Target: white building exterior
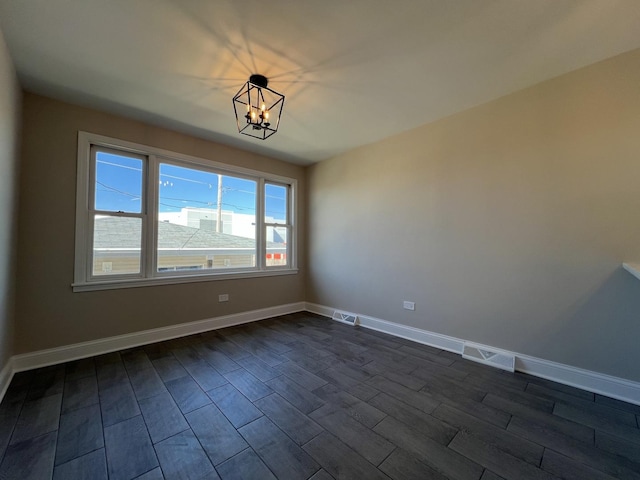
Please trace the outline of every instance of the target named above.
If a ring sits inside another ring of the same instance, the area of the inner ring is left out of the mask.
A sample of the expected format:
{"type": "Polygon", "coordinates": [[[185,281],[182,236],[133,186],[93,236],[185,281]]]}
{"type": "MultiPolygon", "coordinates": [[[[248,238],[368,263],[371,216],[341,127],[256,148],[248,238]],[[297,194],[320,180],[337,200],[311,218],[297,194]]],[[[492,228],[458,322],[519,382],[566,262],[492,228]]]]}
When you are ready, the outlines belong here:
{"type": "MultiPolygon", "coordinates": [[[[216,231],[217,218],[217,209],[190,207],[186,207],[177,212],[159,212],[159,221],[211,231],[216,231]]],[[[227,210],[223,210],[221,214],[222,218],[222,228],[221,233],[248,238],[256,239],[255,224],[255,216],[250,214],[243,214],[227,210]]],[[[287,230],[276,228],[267,230],[267,241],[280,242],[277,235],[284,237],[287,230]],[[274,232],[276,237],[274,240],[274,232]]],[[[274,217],[266,217],[265,222],[270,223],[275,222],[274,217]]]]}

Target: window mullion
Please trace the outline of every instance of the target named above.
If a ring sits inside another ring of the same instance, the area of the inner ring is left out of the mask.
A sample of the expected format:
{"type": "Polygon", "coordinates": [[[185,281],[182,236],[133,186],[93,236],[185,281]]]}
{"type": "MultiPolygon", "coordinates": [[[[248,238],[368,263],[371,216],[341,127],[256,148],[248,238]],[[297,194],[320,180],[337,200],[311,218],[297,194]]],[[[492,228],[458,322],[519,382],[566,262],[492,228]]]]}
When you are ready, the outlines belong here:
{"type": "Polygon", "coordinates": [[[264,178],[260,178],[257,187],[258,192],[256,200],[257,201],[256,210],[257,213],[256,218],[257,229],[256,234],[256,253],[257,257],[256,262],[256,268],[260,270],[264,270],[266,266],[266,249],[265,202],[265,182],[264,178]]]}
{"type": "Polygon", "coordinates": [[[145,277],[154,277],[157,271],[157,250],[158,236],[157,232],[158,224],[158,190],[159,170],[157,157],[149,154],[147,164],[146,193],[145,199],[146,205],[145,213],[146,230],[147,235],[143,246],[145,261],[145,277]]]}
{"type": "Polygon", "coordinates": [[[296,258],[297,258],[296,245],[298,235],[297,234],[298,232],[294,230],[296,224],[295,213],[297,211],[295,208],[295,200],[294,195],[297,190],[292,185],[288,185],[287,188],[287,248],[286,248],[288,259],[288,265],[291,269],[297,267],[297,263],[296,258]]]}

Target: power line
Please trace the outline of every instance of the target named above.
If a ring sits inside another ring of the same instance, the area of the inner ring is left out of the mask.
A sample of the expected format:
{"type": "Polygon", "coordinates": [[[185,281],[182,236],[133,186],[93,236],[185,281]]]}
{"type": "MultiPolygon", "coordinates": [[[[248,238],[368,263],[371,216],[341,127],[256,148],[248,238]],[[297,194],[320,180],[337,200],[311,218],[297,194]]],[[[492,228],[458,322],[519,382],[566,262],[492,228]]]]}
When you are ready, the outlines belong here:
{"type": "MultiPolygon", "coordinates": [[[[159,173],[159,176],[192,183],[206,185],[212,188],[212,183],[178,176],[165,173],[159,173]]],[[[138,168],[101,160],[96,160],[97,163],[113,166],[136,171],[142,172],[142,168],[138,168]]],[[[234,191],[241,193],[245,193],[253,195],[256,195],[257,191],[249,191],[233,187],[225,186],[223,184],[223,190],[234,191]]],[[[287,200],[285,198],[274,195],[265,194],[265,198],[272,198],[280,200],[287,200]]],[[[236,177],[225,175],[223,175],[223,179],[226,178],[248,181],[253,181],[251,180],[247,180],[236,177]]],[[[204,174],[209,175],[218,175],[210,172],[202,172],[204,174]]],[[[174,167],[178,169],[182,167],[174,167]]],[[[197,170],[196,171],[200,172],[202,171],[197,170]]]]}
{"type": "Polygon", "coordinates": [[[142,168],[138,168],[120,164],[104,161],[106,160],[96,160],[96,163],[104,164],[107,165],[114,166],[126,169],[142,172],[142,168]]]}
{"type": "MultiPolygon", "coordinates": [[[[217,203],[206,202],[197,200],[172,197],[168,197],[160,196],[158,204],[172,208],[181,209],[185,206],[178,206],[167,204],[162,202],[163,199],[174,200],[189,203],[198,203],[210,206],[217,206],[217,203]]],[[[105,184],[99,181],[95,183],[108,190],[137,200],[141,199],[140,195],[133,194],[105,184]]],[[[227,202],[222,202],[220,206],[225,206],[235,208],[239,210],[253,210],[255,213],[255,207],[247,207],[229,203],[227,202]]],[[[284,214],[284,212],[269,210],[265,210],[265,213],[276,215],[284,214]]]]}
{"type": "Polygon", "coordinates": [[[117,189],[114,187],[109,186],[101,182],[97,181],[95,183],[107,189],[118,193],[127,196],[140,200],[140,195],[137,195],[117,189]]]}

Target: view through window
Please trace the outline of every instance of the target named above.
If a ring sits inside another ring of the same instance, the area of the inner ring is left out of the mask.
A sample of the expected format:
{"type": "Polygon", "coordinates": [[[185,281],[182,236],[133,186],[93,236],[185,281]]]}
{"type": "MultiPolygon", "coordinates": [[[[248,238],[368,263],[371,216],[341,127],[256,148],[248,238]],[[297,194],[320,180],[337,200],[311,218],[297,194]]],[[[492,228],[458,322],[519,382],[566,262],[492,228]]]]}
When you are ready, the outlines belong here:
{"type": "Polygon", "coordinates": [[[290,228],[287,204],[288,194],[288,187],[283,185],[278,185],[267,183],[265,185],[265,216],[264,220],[266,231],[267,246],[266,253],[266,266],[287,265],[288,260],[287,241],[290,235],[290,228]]]}
{"type": "Polygon", "coordinates": [[[111,140],[108,146],[89,142],[87,159],[78,158],[81,163],[78,188],[79,194],[77,222],[78,245],[76,259],[76,284],[93,282],[144,279],[156,279],[226,273],[246,273],[294,268],[292,242],[293,228],[291,208],[293,181],[260,174],[256,172],[219,168],[197,159],[172,158],[139,148],[117,148],[111,140]],[[83,253],[82,244],[89,245],[83,253]],[[88,201],[80,201],[83,194],[88,201]]]}
{"type": "Polygon", "coordinates": [[[158,272],[209,269],[244,268],[256,266],[257,245],[256,240],[256,221],[257,181],[164,163],[161,163],[159,172],[157,266],[158,272]]]}
{"type": "Polygon", "coordinates": [[[94,189],[93,248],[92,276],[98,276],[132,274],[141,274],[141,257],[143,218],[143,172],[146,160],[142,157],[125,155],[121,152],[93,149],[95,180],[94,189]]]}

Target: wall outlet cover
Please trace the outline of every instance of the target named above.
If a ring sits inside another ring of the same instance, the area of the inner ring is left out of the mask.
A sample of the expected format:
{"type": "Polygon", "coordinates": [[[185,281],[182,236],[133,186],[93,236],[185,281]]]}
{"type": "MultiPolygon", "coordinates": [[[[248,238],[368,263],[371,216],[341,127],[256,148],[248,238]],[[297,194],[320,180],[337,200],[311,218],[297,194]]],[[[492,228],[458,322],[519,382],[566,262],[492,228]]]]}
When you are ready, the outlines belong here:
{"type": "Polygon", "coordinates": [[[415,309],[415,302],[407,301],[403,301],[403,307],[404,309],[414,311],[415,309]]]}

